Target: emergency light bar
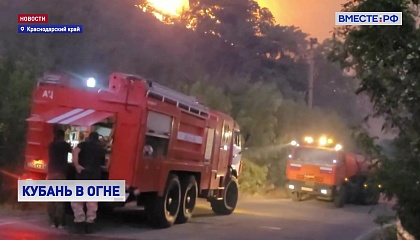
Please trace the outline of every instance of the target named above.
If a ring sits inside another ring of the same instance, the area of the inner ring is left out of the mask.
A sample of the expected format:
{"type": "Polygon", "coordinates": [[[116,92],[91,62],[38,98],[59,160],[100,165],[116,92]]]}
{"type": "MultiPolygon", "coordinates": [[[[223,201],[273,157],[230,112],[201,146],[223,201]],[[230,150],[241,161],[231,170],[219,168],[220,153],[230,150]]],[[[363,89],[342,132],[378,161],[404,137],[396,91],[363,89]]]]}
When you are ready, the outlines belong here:
{"type": "MultiPolygon", "coordinates": [[[[335,146],[333,145],[334,141],[332,138],[328,138],[327,136],[322,136],[317,140],[319,141],[315,142],[314,138],[310,136],[306,136],[305,138],[304,136],[304,143],[308,145],[313,145],[315,144],[321,147],[327,147],[334,148],[336,152],[342,150],[343,146],[340,144],[335,144],[335,146]]],[[[299,146],[299,145],[298,141],[294,140],[289,143],[293,146],[299,146]]]]}
{"type": "Polygon", "coordinates": [[[305,137],[304,140],[306,143],[312,144],[314,141],[315,140],[311,137],[305,137]]]}
{"type": "Polygon", "coordinates": [[[71,87],[80,88],[94,88],[97,86],[96,81],[97,80],[92,77],[86,78],[79,76],[74,77],[72,74],[66,73],[57,73],[54,72],[50,73],[46,73],[41,77],[37,80],[38,85],[48,84],[55,85],[71,87]]]}

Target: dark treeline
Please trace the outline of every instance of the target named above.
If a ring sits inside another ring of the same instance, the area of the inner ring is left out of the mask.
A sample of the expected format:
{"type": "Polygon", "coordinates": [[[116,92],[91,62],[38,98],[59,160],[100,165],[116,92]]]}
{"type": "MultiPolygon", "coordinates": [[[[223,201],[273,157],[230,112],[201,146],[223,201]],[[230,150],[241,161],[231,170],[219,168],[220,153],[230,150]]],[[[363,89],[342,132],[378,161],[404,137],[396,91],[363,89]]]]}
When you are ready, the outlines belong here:
{"type": "Polygon", "coordinates": [[[25,137],[25,119],[29,114],[30,93],[38,75],[46,70],[63,70],[87,77],[93,76],[106,82],[107,74],[116,71],[138,74],[197,97],[205,104],[234,116],[240,124],[244,133],[251,133],[246,156],[247,162],[242,180],[242,187],[252,192],[268,181],[277,185],[284,184],[284,165],[285,153],[282,145],[306,134],[317,135],[328,132],[341,139],[346,146],[351,144],[349,125],[356,125],[363,116],[363,111],[357,107],[354,82],[343,75],[342,70],[336,65],[326,60],[326,53],[331,47],[331,40],[323,41],[316,49],[316,59],[314,109],[307,108],[305,102],[308,74],[308,65],[304,57],[308,47],[307,35],[294,26],[283,26],[276,24],[270,11],[251,0],[220,0],[190,1],[191,8],[178,19],[166,19],[167,24],[162,23],[149,11],[142,11],[142,1],[73,1],[31,0],[12,1],[0,0],[0,161],[4,167],[21,166],[23,158],[23,145],[25,137]],[[64,35],[60,34],[17,34],[17,13],[48,13],[51,24],[83,24],[83,34],[64,35]]]}
{"type": "Polygon", "coordinates": [[[382,166],[377,177],[381,183],[388,197],[395,197],[398,201],[394,207],[404,229],[413,236],[406,239],[420,239],[420,116],[419,105],[420,93],[419,82],[420,50],[420,33],[418,13],[419,0],[396,0],[392,1],[384,0],[352,0],[343,6],[343,11],[356,12],[374,11],[383,12],[402,12],[402,25],[394,26],[347,26],[338,28],[336,32],[337,39],[332,56],[334,60],[340,63],[342,68],[350,68],[354,70],[355,76],[360,81],[359,92],[367,93],[374,104],[374,114],[383,116],[386,120],[385,129],[397,132],[397,136],[393,141],[386,144],[389,149],[382,149],[370,141],[364,141],[366,149],[381,160],[382,166]]]}

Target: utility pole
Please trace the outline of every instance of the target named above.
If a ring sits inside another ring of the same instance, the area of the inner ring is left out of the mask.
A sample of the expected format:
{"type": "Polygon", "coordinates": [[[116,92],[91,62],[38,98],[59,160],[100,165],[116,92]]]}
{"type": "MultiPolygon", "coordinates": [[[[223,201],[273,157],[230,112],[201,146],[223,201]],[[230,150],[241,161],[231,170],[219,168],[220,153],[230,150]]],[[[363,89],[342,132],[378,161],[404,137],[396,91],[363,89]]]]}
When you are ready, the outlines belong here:
{"type": "Polygon", "coordinates": [[[308,104],[309,108],[312,108],[313,106],[313,95],[314,75],[314,67],[315,63],[314,58],[314,46],[318,43],[317,38],[310,38],[310,45],[308,63],[309,63],[308,86],[308,104]]]}

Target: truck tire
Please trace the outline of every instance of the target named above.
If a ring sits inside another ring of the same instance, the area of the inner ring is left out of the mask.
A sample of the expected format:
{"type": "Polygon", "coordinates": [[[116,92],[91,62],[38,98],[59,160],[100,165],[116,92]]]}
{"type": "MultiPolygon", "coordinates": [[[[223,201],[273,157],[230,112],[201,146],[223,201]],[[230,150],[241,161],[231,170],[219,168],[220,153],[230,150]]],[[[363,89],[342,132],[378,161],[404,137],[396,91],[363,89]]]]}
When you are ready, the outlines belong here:
{"type": "Polygon", "coordinates": [[[157,196],[148,203],[146,207],[146,211],[150,222],[153,227],[158,228],[166,228],[170,227],[174,224],[179,212],[181,199],[181,189],[180,182],[178,176],[174,174],[170,174],[167,181],[163,197],[157,196]]]}
{"type": "Polygon", "coordinates": [[[190,176],[186,178],[181,182],[181,202],[179,212],[175,222],[176,223],[180,224],[188,222],[191,218],[193,214],[195,207],[198,195],[198,189],[197,182],[194,176],[190,176]]]}
{"type": "Polygon", "coordinates": [[[238,183],[236,179],[237,178],[232,177],[228,183],[227,183],[223,192],[223,199],[221,200],[212,200],[211,203],[211,207],[213,212],[218,215],[230,215],[235,209],[237,204],[239,193],[238,183]]]}
{"type": "Polygon", "coordinates": [[[298,192],[292,192],[291,197],[292,201],[294,202],[298,202],[302,201],[302,193],[298,192]]]}
{"type": "Polygon", "coordinates": [[[342,208],[344,205],[346,197],[346,190],[344,186],[340,186],[338,190],[337,191],[337,186],[334,190],[333,197],[333,203],[336,208],[342,208]]]}

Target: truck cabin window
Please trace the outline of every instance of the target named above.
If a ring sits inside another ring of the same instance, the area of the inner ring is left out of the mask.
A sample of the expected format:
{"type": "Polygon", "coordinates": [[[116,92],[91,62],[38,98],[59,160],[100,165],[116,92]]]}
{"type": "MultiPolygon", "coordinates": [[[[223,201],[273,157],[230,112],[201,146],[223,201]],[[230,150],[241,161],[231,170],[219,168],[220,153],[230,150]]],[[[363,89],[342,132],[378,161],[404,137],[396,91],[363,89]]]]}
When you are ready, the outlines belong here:
{"type": "Polygon", "coordinates": [[[231,136],[231,132],[230,127],[228,124],[225,124],[223,127],[222,142],[224,145],[228,145],[229,137],[231,136]]]}
{"type": "Polygon", "coordinates": [[[325,165],[323,164],[331,165],[336,163],[340,160],[338,155],[336,151],[322,149],[302,148],[298,148],[294,153],[292,158],[296,161],[303,162],[301,163],[315,164],[320,165],[318,164],[325,165]]]}
{"type": "Polygon", "coordinates": [[[239,131],[234,131],[234,143],[237,147],[241,147],[242,139],[242,137],[239,131]]]}

